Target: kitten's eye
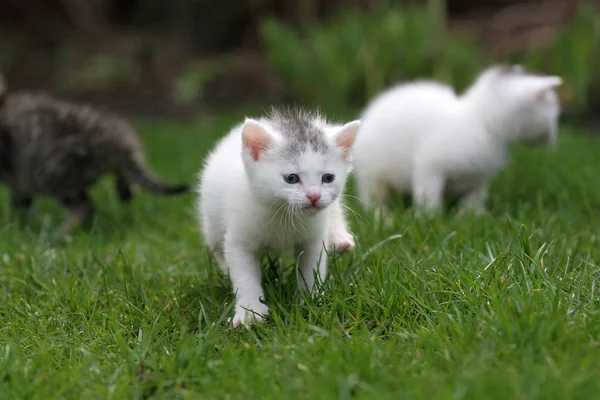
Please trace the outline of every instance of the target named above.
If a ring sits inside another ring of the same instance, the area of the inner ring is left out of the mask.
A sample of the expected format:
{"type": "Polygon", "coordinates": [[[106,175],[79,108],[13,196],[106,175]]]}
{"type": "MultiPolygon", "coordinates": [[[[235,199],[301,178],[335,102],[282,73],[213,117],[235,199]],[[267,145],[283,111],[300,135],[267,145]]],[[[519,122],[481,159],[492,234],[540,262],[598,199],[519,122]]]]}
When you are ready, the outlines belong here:
{"type": "Polygon", "coordinates": [[[298,175],[296,174],[285,174],[284,177],[285,182],[289,184],[295,184],[300,182],[300,179],[298,175]]]}
{"type": "Polygon", "coordinates": [[[335,177],[335,175],[331,174],[327,173],[329,174],[324,174],[322,177],[322,182],[325,183],[330,183],[334,181],[335,177]]]}

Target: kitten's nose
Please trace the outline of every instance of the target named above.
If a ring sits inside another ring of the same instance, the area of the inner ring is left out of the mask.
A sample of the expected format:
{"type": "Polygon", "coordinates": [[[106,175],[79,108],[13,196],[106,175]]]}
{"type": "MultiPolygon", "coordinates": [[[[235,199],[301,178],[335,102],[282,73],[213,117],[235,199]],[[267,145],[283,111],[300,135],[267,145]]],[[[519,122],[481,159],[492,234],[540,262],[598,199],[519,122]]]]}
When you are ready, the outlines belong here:
{"type": "Polygon", "coordinates": [[[313,206],[319,201],[321,197],[320,193],[316,192],[311,192],[313,193],[307,193],[306,196],[311,202],[313,206]]]}

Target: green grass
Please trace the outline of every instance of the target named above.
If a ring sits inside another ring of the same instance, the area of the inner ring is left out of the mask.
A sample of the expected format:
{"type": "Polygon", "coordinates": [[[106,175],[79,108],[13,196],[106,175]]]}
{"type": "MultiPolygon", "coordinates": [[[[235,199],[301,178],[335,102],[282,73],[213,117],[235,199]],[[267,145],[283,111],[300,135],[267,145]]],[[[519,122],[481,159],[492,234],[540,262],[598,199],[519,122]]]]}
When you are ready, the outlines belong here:
{"type": "MultiPolygon", "coordinates": [[[[194,197],[160,198],[140,192],[129,207],[119,204],[110,179],[103,180],[93,191],[100,217],[91,232],[76,234],[69,244],[51,248],[46,239],[65,214],[52,200],[38,200],[29,225],[19,226],[9,218],[6,191],[0,192],[0,399],[76,398],[301,399],[590,399],[600,394],[600,282],[598,217],[600,208],[600,142],[565,128],[556,151],[517,149],[513,165],[494,182],[489,206],[490,214],[480,218],[450,214],[427,220],[416,220],[411,212],[398,213],[396,226],[387,230],[373,225],[371,217],[351,221],[359,242],[355,253],[332,259],[332,272],[323,297],[301,306],[294,301],[293,259],[283,258],[267,270],[265,282],[271,313],[268,323],[249,329],[231,330],[227,324],[233,299],[227,279],[221,275],[202,246],[194,219],[194,197]]],[[[139,123],[147,147],[149,161],[157,175],[170,182],[193,180],[209,148],[235,121],[225,116],[194,125],[139,123]]]]}

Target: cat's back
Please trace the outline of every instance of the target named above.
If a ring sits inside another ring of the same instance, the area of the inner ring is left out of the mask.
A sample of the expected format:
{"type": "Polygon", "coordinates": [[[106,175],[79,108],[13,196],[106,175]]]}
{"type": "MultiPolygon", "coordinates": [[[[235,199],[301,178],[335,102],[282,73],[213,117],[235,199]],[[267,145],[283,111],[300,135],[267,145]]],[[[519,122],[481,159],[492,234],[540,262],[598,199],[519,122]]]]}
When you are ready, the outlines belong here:
{"type": "Polygon", "coordinates": [[[16,141],[35,142],[40,148],[71,149],[75,146],[87,146],[90,151],[103,149],[115,151],[121,148],[137,150],[141,147],[139,139],[132,126],[124,119],[112,113],[86,105],[64,101],[43,93],[33,93],[23,92],[11,94],[7,97],[0,112],[0,119],[11,131],[16,141]]]}
{"type": "Polygon", "coordinates": [[[425,145],[427,139],[448,123],[459,104],[454,90],[449,86],[434,82],[425,81],[404,84],[391,88],[377,97],[366,107],[361,117],[361,126],[353,150],[356,175],[370,176],[392,181],[396,181],[397,185],[404,186],[409,182],[413,160],[419,147],[425,145]]]}
{"type": "Polygon", "coordinates": [[[111,114],[97,111],[91,107],[63,101],[44,94],[28,93],[11,93],[0,108],[0,126],[9,135],[14,168],[18,183],[22,190],[30,192],[42,192],[55,195],[71,191],[84,189],[91,185],[104,174],[120,171],[123,165],[141,153],[141,144],[134,130],[126,121],[111,114]]]}
{"type": "Polygon", "coordinates": [[[221,243],[227,230],[228,221],[232,218],[245,218],[244,207],[250,209],[251,204],[246,201],[249,197],[247,193],[249,189],[245,176],[245,172],[241,154],[242,148],[241,130],[242,123],[232,129],[229,133],[218,141],[206,158],[199,176],[197,210],[201,223],[201,228],[206,244],[213,249],[221,243]]]}
{"type": "Polygon", "coordinates": [[[223,176],[230,176],[243,174],[243,163],[241,155],[242,145],[241,132],[242,124],[236,126],[225,136],[216,143],[213,149],[206,158],[200,179],[204,180],[206,176],[223,174],[223,176]]]}
{"type": "Polygon", "coordinates": [[[409,136],[417,131],[427,131],[432,126],[452,114],[459,104],[457,95],[450,86],[432,81],[423,81],[399,85],[388,90],[377,97],[369,104],[363,113],[361,120],[361,133],[368,132],[363,135],[372,135],[396,137],[409,136]]]}
{"type": "Polygon", "coordinates": [[[243,163],[241,155],[242,145],[241,133],[242,125],[236,126],[225,136],[216,143],[213,149],[206,158],[200,174],[199,190],[201,197],[201,203],[205,205],[215,202],[215,205],[222,205],[224,198],[235,197],[235,190],[241,191],[245,183],[244,179],[245,175],[243,163]]]}

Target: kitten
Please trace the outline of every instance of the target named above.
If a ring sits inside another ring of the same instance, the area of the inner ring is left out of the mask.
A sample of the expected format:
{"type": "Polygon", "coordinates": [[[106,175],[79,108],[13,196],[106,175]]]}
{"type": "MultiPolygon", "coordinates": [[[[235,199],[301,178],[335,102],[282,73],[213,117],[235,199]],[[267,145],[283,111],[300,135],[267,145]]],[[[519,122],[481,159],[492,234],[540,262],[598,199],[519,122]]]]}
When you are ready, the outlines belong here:
{"type": "Polygon", "coordinates": [[[302,286],[310,291],[314,284],[314,271],[323,280],[327,272],[327,258],[322,245],[350,250],[355,244],[347,229],[340,199],[351,167],[351,150],[359,125],[358,120],[342,126],[330,125],[318,115],[298,110],[281,112],[274,110],[266,118],[246,119],[219,142],[207,159],[200,176],[198,212],[205,241],[223,270],[229,273],[236,298],[233,326],[261,321],[269,308],[260,301],[264,296],[261,284],[260,256],[263,251],[282,251],[293,248],[297,252],[302,286]]]}
{"type": "Polygon", "coordinates": [[[114,173],[117,178],[116,184],[120,200],[126,203],[132,199],[132,185],[137,184],[156,194],[176,194],[190,191],[188,185],[168,186],[156,181],[146,169],[141,143],[133,128],[124,120],[114,115],[87,107],[58,100],[46,95],[9,92],[3,96],[0,106],[0,181],[8,185],[11,190],[11,202],[13,210],[29,208],[35,195],[42,194],[55,198],[69,211],[70,217],[58,232],[63,235],[77,225],[88,224],[93,219],[94,211],[88,188],[106,173],[114,173]]]}
{"type": "Polygon", "coordinates": [[[560,105],[554,89],[563,82],[560,77],[534,75],[517,66],[494,66],[484,71],[463,95],[457,96],[451,87],[439,83],[426,81],[404,84],[390,89],[377,97],[368,105],[361,118],[361,126],[353,151],[359,197],[365,204],[383,207],[388,188],[412,195],[413,200],[421,211],[437,212],[443,207],[443,194],[459,197],[459,211],[471,210],[478,214],[484,213],[490,180],[508,165],[510,146],[518,141],[533,147],[556,143],[560,105]]]}

